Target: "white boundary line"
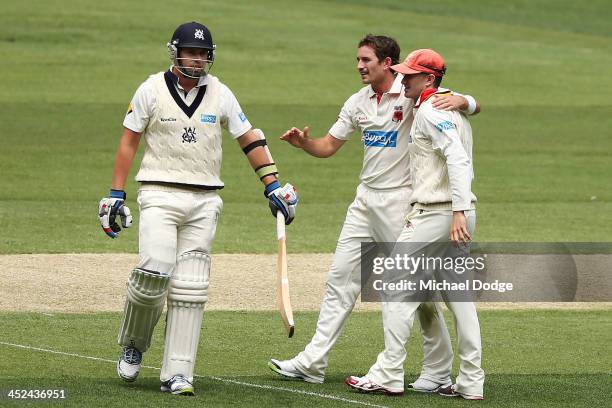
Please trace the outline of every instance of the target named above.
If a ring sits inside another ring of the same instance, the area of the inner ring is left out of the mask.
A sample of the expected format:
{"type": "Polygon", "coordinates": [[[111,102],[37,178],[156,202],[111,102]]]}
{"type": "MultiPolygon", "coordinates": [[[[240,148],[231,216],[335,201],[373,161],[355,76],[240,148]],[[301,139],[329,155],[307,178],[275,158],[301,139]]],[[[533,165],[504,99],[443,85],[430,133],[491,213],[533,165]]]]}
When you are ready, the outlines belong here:
{"type": "MultiPolygon", "coordinates": [[[[274,391],[279,391],[327,399],[339,401],[347,403],[377,408],[388,408],[388,407],[374,404],[363,401],[353,400],[328,394],[323,394],[314,392],[274,386],[251,383],[232,379],[213,376],[193,375],[196,377],[213,379],[217,381],[239,385],[249,387],[269,390],[274,391]]],[[[116,364],[116,360],[102,358],[58,351],[54,350],[0,341],[0,345],[48,353],[85,359],[110,363],[116,364]]],[[[142,365],[142,367],[155,370],[160,370],[160,368],[151,366],[142,365]]]]}

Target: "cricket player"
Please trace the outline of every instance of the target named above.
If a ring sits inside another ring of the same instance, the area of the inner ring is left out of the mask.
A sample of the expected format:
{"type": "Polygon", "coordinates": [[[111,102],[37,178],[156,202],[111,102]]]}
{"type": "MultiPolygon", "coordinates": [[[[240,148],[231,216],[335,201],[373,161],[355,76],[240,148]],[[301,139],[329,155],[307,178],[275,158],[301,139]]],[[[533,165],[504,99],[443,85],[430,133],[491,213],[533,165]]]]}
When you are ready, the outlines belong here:
{"type": "MultiPolygon", "coordinates": [[[[355,199],[349,207],[326,281],[326,291],[321,306],[315,334],[304,350],[292,359],[281,361],[273,359],[267,365],[281,376],[296,378],[313,383],[323,383],[329,352],[337,340],[361,290],[360,261],[362,242],[395,242],[403,228],[405,215],[410,212],[412,191],[408,154],[409,138],[414,101],[402,95],[402,76],[397,76],[390,66],[399,63],[400,47],[394,39],[384,36],[367,35],[357,46],[357,69],[365,86],[346,101],[335,123],[324,137],[311,140],[308,127],[301,130],[294,127],[283,134],[282,139],[316,157],[326,158],[335,154],[356,130],[360,130],[364,151],[363,166],[355,199]]],[[[434,392],[441,387],[450,385],[450,372],[453,358],[450,340],[441,312],[430,303],[419,310],[419,316],[424,336],[424,360],[421,375],[411,386],[415,391],[434,392]]],[[[467,109],[470,114],[479,109],[473,97],[449,94],[435,101],[439,109],[467,109]]],[[[403,393],[403,387],[381,387],[376,391],[388,394],[403,393]]]]}
{"type": "MultiPolygon", "coordinates": [[[[458,245],[468,243],[474,234],[476,218],[475,209],[476,198],[470,189],[473,176],[472,153],[472,130],[467,118],[462,112],[439,110],[432,104],[446,70],[445,62],[441,55],[430,49],[421,49],[412,52],[402,63],[392,66],[391,70],[403,74],[404,95],[415,102],[415,114],[408,144],[410,159],[410,172],[414,180],[411,201],[413,208],[406,218],[406,223],[398,239],[398,243],[412,243],[416,248],[420,243],[437,242],[446,242],[458,245]]],[[[379,387],[398,390],[403,388],[404,376],[403,364],[406,357],[405,346],[419,302],[382,302],[385,348],[379,355],[376,362],[364,377],[350,376],[346,381],[348,386],[365,392],[379,387]]],[[[475,400],[483,399],[484,372],[481,367],[481,341],[479,323],[474,303],[466,301],[457,302],[446,296],[445,301],[455,317],[457,331],[460,366],[456,383],[442,388],[438,391],[439,395],[475,400]]]]}
{"type": "Polygon", "coordinates": [[[124,129],[116,156],[110,195],[100,201],[99,216],[102,227],[109,237],[115,238],[121,229],[115,219],[119,215],[124,228],[131,225],[131,213],[125,205],[126,194],[123,188],[141,137],[145,143],[144,154],[136,180],[140,182],[137,201],[140,208],[139,241],[139,262],[130,274],[127,285],[127,298],[118,338],[123,350],[117,364],[118,375],[128,383],[137,379],[143,354],[149,348],[152,334],[167,299],[167,319],[164,353],[160,377],[162,391],[174,394],[194,395],[193,377],[204,306],[208,298],[211,248],[223,203],[218,192],[224,185],[220,178],[222,151],[221,146],[222,128],[226,129],[239,144],[263,185],[273,216],[280,210],[288,224],[293,220],[298,197],[290,183],[282,187],[277,179],[277,170],[262,132],[252,127],[231,90],[209,72],[215,57],[215,45],[207,27],[197,21],[179,25],[167,45],[172,63],[170,70],[152,75],[138,88],[130,104],[123,123],[124,129]]]}

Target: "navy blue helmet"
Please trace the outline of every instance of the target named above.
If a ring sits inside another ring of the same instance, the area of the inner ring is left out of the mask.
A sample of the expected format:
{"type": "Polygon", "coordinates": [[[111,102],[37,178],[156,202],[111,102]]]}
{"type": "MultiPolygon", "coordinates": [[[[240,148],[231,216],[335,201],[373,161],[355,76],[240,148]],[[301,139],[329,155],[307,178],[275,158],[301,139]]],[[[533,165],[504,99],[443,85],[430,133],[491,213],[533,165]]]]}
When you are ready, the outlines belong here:
{"type": "Polygon", "coordinates": [[[181,62],[187,58],[181,58],[180,53],[180,48],[198,48],[207,50],[207,58],[201,61],[206,62],[206,66],[209,70],[214,60],[216,47],[213,41],[211,33],[207,27],[197,22],[189,22],[180,25],[174,32],[169,43],[167,44],[170,58],[179,71],[184,75],[191,78],[198,78],[207,74],[207,70],[203,68],[199,70],[192,68],[186,68],[181,62]]]}

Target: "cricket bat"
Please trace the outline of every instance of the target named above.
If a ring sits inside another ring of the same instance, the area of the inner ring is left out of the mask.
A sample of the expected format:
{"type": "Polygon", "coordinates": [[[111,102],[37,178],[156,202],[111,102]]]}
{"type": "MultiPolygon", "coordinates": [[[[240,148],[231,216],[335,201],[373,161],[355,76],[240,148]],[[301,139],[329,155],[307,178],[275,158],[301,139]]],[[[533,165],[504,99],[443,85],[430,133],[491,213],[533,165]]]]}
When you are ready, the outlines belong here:
{"type": "Polygon", "coordinates": [[[290,299],[287,262],[286,244],[285,221],[284,215],[278,210],[277,217],[277,229],[278,247],[277,270],[277,300],[282,320],[285,326],[289,339],[293,336],[295,327],[290,299]]]}

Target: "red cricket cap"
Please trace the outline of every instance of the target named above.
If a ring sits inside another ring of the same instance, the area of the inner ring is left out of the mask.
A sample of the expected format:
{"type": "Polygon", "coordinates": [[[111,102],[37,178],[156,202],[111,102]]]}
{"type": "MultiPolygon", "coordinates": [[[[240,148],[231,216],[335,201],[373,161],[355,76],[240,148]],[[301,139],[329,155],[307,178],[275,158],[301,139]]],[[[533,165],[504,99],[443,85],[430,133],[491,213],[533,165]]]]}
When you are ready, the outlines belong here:
{"type": "Polygon", "coordinates": [[[442,77],[446,71],[445,63],[443,57],[435,51],[431,49],[419,49],[410,53],[402,63],[391,66],[391,70],[404,74],[428,73],[436,76],[437,77],[442,77]]]}

